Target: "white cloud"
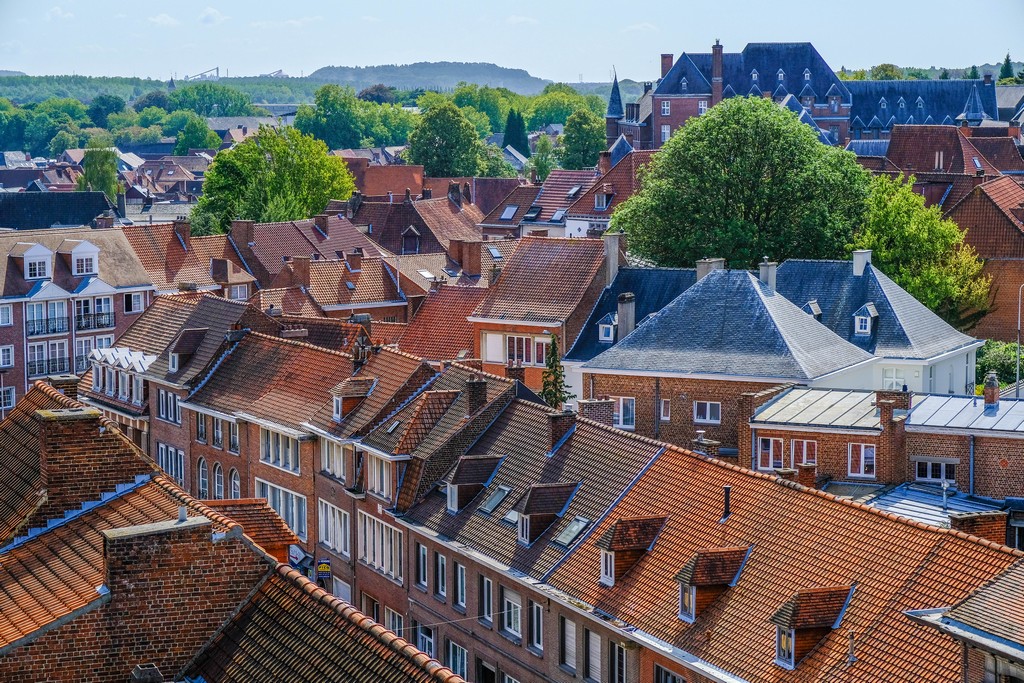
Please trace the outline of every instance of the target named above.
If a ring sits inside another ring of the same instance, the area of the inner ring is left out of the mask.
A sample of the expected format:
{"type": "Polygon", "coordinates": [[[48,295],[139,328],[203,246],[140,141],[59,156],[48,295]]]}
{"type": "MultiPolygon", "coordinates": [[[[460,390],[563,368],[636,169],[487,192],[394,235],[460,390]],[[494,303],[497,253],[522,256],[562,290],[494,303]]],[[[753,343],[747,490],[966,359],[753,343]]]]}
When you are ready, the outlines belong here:
{"type": "Polygon", "coordinates": [[[621,32],[625,33],[636,32],[655,32],[659,31],[658,27],[649,22],[641,22],[624,27],[621,32]]]}
{"type": "Polygon", "coordinates": [[[178,26],[181,22],[166,13],[162,13],[148,18],[148,22],[167,28],[178,26]]]}
{"type": "Polygon", "coordinates": [[[323,17],[319,16],[313,16],[271,21],[259,21],[249,24],[254,28],[300,28],[304,26],[315,22],[322,21],[323,17]]]}
{"type": "Polygon", "coordinates": [[[525,16],[519,15],[512,15],[506,18],[506,22],[513,25],[538,24],[538,20],[532,17],[525,16]]]}
{"type": "Polygon", "coordinates": [[[199,23],[210,26],[216,25],[228,20],[230,17],[224,14],[215,8],[207,6],[199,15],[199,23]]]}
{"type": "Polygon", "coordinates": [[[48,21],[61,20],[71,20],[75,15],[69,11],[65,11],[59,6],[55,6],[47,12],[46,17],[48,21]]]}

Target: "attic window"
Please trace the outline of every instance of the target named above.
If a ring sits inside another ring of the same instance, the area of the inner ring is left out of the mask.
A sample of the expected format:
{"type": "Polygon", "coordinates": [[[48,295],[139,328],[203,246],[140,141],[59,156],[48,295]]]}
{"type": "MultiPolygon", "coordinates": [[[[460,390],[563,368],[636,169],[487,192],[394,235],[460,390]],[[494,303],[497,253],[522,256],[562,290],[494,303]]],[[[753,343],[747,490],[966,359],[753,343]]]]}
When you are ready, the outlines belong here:
{"type": "Polygon", "coordinates": [[[575,541],[580,534],[590,523],[588,519],[581,517],[576,517],[552,540],[557,544],[564,546],[568,546],[575,541]]]}
{"type": "Polygon", "coordinates": [[[496,247],[490,246],[487,248],[491,256],[495,260],[502,260],[503,257],[500,251],[496,247]]]}
{"type": "Polygon", "coordinates": [[[880,109],[886,109],[887,107],[887,101],[883,98],[879,101],[879,105],[880,109]]]}
{"type": "Polygon", "coordinates": [[[784,80],[785,74],[783,70],[779,69],[777,73],[777,78],[780,83],[784,80]]]}
{"type": "Polygon", "coordinates": [[[680,91],[684,93],[688,91],[688,85],[687,80],[685,77],[681,79],[680,84],[680,91]]]}
{"type": "Polygon", "coordinates": [[[96,274],[95,259],[93,256],[87,256],[85,257],[79,257],[75,259],[75,276],[96,274]]]}
{"type": "Polygon", "coordinates": [[[805,69],[803,73],[805,82],[806,81],[810,81],[811,79],[811,73],[809,69],[805,69]]]}
{"type": "Polygon", "coordinates": [[[355,291],[356,287],[354,283],[350,281],[346,281],[345,283],[346,287],[349,291],[355,291]]]}
{"type": "Polygon", "coordinates": [[[446,493],[446,507],[449,513],[456,513],[459,511],[458,498],[458,486],[448,483],[446,493]]]}
{"type": "Polygon", "coordinates": [[[519,207],[520,206],[511,204],[506,206],[501,215],[499,220],[512,220],[519,207]]]}
{"type": "Polygon", "coordinates": [[[524,217],[524,221],[536,221],[542,210],[542,207],[538,205],[532,205],[524,217]]]}
{"type": "Polygon", "coordinates": [[[678,617],[682,620],[691,624],[694,620],[695,616],[696,586],[685,584],[680,584],[679,590],[678,617]]]}
{"type": "Polygon", "coordinates": [[[776,626],[776,663],[781,666],[790,669],[794,668],[794,648],[795,634],[794,630],[776,626]]]}
{"type": "Polygon", "coordinates": [[[400,421],[396,420],[387,428],[386,432],[389,434],[393,433],[397,428],[400,424],[400,421]]]}
{"type": "Polygon", "coordinates": [[[602,342],[614,342],[614,326],[610,324],[601,324],[599,327],[599,340],[602,342]]]}
{"type": "Polygon", "coordinates": [[[26,265],[26,279],[41,279],[49,277],[49,260],[44,258],[45,259],[35,259],[27,260],[26,265]]]}
{"type": "Polygon", "coordinates": [[[599,584],[606,586],[614,586],[615,580],[614,557],[614,552],[601,550],[601,570],[599,584]]]}
{"type": "Polygon", "coordinates": [[[550,220],[550,222],[560,222],[564,217],[566,213],[566,209],[559,209],[555,211],[550,220]]]}
{"type": "Polygon", "coordinates": [[[573,185],[567,193],[566,196],[567,199],[572,199],[576,197],[579,193],[582,188],[582,185],[573,185]]]}
{"type": "Polygon", "coordinates": [[[342,418],[343,408],[342,410],[343,401],[342,397],[336,395],[333,399],[333,420],[340,422],[342,418]]]}
{"type": "Polygon", "coordinates": [[[855,334],[859,336],[865,336],[871,334],[871,318],[867,316],[856,316],[855,321],[855,334]]]}
{"type": "Polygon", "coordinates": [[[979,158],[975,156],[976,157],[972,157],[973,163],[974,166],[977,171],[979,171],[983,170],[982,164],[980,163],[979,158]]]}
{"type": "Polygon", "coordinates": [[[905,109],[906,105],[904,98],[900,98],[898,102],[898,105],[900,109],[905,109]]]}
{"type": "Polygon", "coordinates": [[[525,545],[530,545],[530,519],[529,515],[521,514],[518,520],[518,542],[525,545]]]}
{"type": "Polygon", "coordinates": [[[179,368],[179,354],[175,353],[170,353],[169,358],[168,367],[170,372],[177,372],[179,368]]]}
{"type": "Polygon", "coordinates": [[[435,277],[431,271],[424,269],[418,269],[417,272],[420,276],[431,282],[435,281],[435,277]]]}
{"type": "Polygon", "coordinates": [[[595,196],[595,210],[603,210],[607,209],[610,197],[610,195],[602,193],[596,193],[595,196]]]}
{"type": "Polygon", "coordinates": [[[485,514],[491,514],[506,497],[510,493],[511,489],[505,486],[498,486],[495,490],[490,493],[480,506],[479,510],[485,514]]]}
{"type": "Polygon", "coordinates": [[[756,69],[751,71],[751,80],[755,82],[758,80],[758,73],[756,69]]]}

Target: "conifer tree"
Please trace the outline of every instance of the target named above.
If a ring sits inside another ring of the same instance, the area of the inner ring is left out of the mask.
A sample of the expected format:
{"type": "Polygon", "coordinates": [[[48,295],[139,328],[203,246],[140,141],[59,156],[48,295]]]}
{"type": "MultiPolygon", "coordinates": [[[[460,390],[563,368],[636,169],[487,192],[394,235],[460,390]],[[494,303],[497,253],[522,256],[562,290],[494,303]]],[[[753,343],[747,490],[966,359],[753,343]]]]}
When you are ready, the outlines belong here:
{"type": "Polygon", "coordinates": [[[540,394],[541,398],[552,408],[560,409],[565,402],[575,398],[575,394],[571,393],[565,381],[564,369],[560,357],[557,336],[552,333],[546,359],[546,368],[542,376],[542,388],[540,394]]]}

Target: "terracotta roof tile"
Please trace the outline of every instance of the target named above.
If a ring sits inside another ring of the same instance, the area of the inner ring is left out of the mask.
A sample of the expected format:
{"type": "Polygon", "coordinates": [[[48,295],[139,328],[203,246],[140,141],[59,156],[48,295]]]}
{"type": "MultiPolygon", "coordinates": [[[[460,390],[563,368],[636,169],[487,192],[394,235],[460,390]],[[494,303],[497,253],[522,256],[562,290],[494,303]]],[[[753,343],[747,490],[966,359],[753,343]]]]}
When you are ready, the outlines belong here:
{"type": "Polygon", "coordinates": [[[324,313],[318,304],[306,290],[298,286],[291,287],[262,289],[256,292],[248,301],[257,308],[271,315],[279,314],[310,317],[323,317],[324,313]]]}
{"type": "Polygon", "coordinates": [[[389,252],[399,254],[404,253],[404,237],[410,226],[419,236],[417,253],[430,253],[446,251],[452,239],[478,241],[483,238],[477,224],[484,218],[475,205],[460,199],[460,205],[444,195],[436,198],[393,202],[364,201],[358,206],[351,219],[354,224],[361,226],[373,226],[367,229],[367,235],[389,252]]]}
{"type": "Polygon", "coordinates": [[[1017,143],[1010,137],[972,137],[970,140],[972,145],[982,153],[988,161],[1001,172],[1024,172],[1024,158],[1017,143]]]}
{"type": "MultiPolygon", "coordinates": [[[[541,185],[541,189],[533,203],[543,208],[535,221],[530,221],[529,225],[535,223],[541,225],[552,220],[553,215],[559,210],[567,210],[584,193],[588,192],[598,178],[597,174],[593,169],[581,170],[574,170],[554,169],[541,185]]],[[[564,219],[559,222],[564,224],[564,219]]]]}
{"type": "Polygon", "coordinates": [[[204,289],[222,284],[214,280],[210,265],[213,259],[225,259],[230,266],[229,273],[236,282],[250,282],[255,279],[245,271],[245,265],[226,235],[192,236],[182,237],[175,233],[174,224],[140,224],[125,226],[122,230],[158,291],[178,291],[179,285],[190,283],[204,289]]]}
{"type": "Polygon", "coordinates": [[[633,550],[646,550],[652,546],[665,523],[667,518],[663,516],[618,519],[595,543],[597,547],[611,552],[633,550]]]}
{"type": "Polygon", "coordinates": [[[518,226],[537,198],[541,187],[534,185],[524,185],[516,188],[488,214],[481,221],[481,225],[504,227],[512,228],[518,226]],[[505,213],[506,208],[512,206],[517,207],[508,218],[501,218],[505,213]]]}
{"type": "Polygon", "coordinates": [[[463,456],[459,461],[451,477],[451,485],[480,485],[485,484],[491,479],[502,460],[502,456],[463,456]]]}
{"type": "Polygon", "coordinates": [[[426,391],[417,398],[414,411],[405,425],[401,437],[394,450],[395,454],[407,454],[415,452],[429,433],[437,424],[459,396],[459,391],[426,391]]]}
{"type": "Polygon", "coordinates": [[[486,289],[475,287],[442,286],[426,295],[415,316],[398,340],[398,345],[402,350],[429,360],[453,360],[471,356],[474,348],[473,325],[465,319],[472,314],[487,293],[486,289]]]}
{"type": "Polygon", "coordinates": [[[281,337],[295,339],[302,342],[330,350],[352,353],[355,346],[359,340],[366,337],[366,330],[361,324],[353,323],[338,318],[308,317],[297,315],[283,315],[276,319],[282,326],[281,337]]]}
{"type": "Polygon", "coordinates": [[[787,629],[806,629],[831,628],[835,625],[851,595],[851,586],[834,586],[804,589],[798,591],[780,607],[770,619],[772,623],[787,629]]]}
{"type": "Polygon", "coordinates": [[[203,500],[204,505],[222,514],[240,525],[244,533],[258,545],[266,549],[279,545],[299,544],[300,540],[285,522],[270,506],[267,500],[262,498],[253,498],[249,499],[203,500]]]}
{"type": "Polygon", "coordinates": [[[529,487],[516,509],[526,515],[553,515],[561,513],[566,507],[573,495],[579,487],[579,483],[552,482],[550,483],[536,483],[529,487]]]}
{"type": "Polygon", "coordinates": [[[640,172],[648,165],[656,150],[634,150],[624,157],[602,176],[570,206],[566,214],[569,217],[584,217],[609,218],[619,205],[640,189],[640,172]],[[598,192],[613,195],[605,210],[599,211],[595,210],[595,197],[598,192]]]}
{"type": "Polygon", "coordinates": [[[747,680],[802,681],[833,681],[841,676],[864,681],[896,680],[913,670],[916,681],[954,681],[962,675],[961,647],[945,636],[915,625],[902,612],[957,602],[977,586],[1015,562],[1022,553],[958,532],[931,527],[793,484],[671,447],[645,472],[594,532],[601,535],[620,517],[665,515],[669,518],[654,548],[613,588],[599,586],[599,550],[591,544],[581,544],[548,580],[558,589],[699,658],[747,680]],[[839,629],[834,630],[791,672],[775,665],[775,630],[769,621],[785,599],[812,586],[852,586],[857,586],[839,629]],[[717,545],[754,546],[736,585],[700,613],[693,625],[680,621],[675,597],[680,587],[674,578],[679,567],[696,553],[717,545]],[[723,486],[732,486],[731,515],[722,520],[723,486]],[[852,632],[858,661],[848,667],[849,637],[852,632]]]}
{"type": "Polygon", "coordinates": [[[978,170],[986,176],[998,176],[999,172],[957,127],[945,125],[898,125],[893,127],[886,156],[893,164],[906,173],[937,170],[963,175],[974,176],[978,170]],[[937,152],[942,152],[941,158],[937,158],[937,152]]]}
{"type": "Polygon", "coordinates": [[[675,576],[675,580],[687,585],[700,586],[716,586],[730,584],[735,580],[740,569],[750,550],[749,546],[710,548],[696,552],[684,566],[675,576]]]}
{"type": "Polygon", "coordinates": [[[1017,643],[1024,643],[1024,600],[1020,600],[1024,593],[1024,563],[1018,563],[1012,568],[988,582],[945,613],[943,621],[957,622],[991,635],[1017,643]]]}

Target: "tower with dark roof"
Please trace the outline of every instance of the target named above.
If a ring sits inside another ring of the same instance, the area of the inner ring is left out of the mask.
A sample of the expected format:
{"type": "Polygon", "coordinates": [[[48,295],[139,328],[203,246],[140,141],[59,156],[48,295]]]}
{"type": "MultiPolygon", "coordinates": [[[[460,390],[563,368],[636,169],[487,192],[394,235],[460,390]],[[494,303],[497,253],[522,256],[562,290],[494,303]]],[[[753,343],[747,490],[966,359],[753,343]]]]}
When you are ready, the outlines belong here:
{"type": "Polygon", "coordinates": [[[606,141],[608,146],[612,145],[618,137],[618,121],[624,117],[624,110],[622,102],[620,90],[617,78],[617,74],[614,74],[613,81],[606,113],[606,141]]]}

